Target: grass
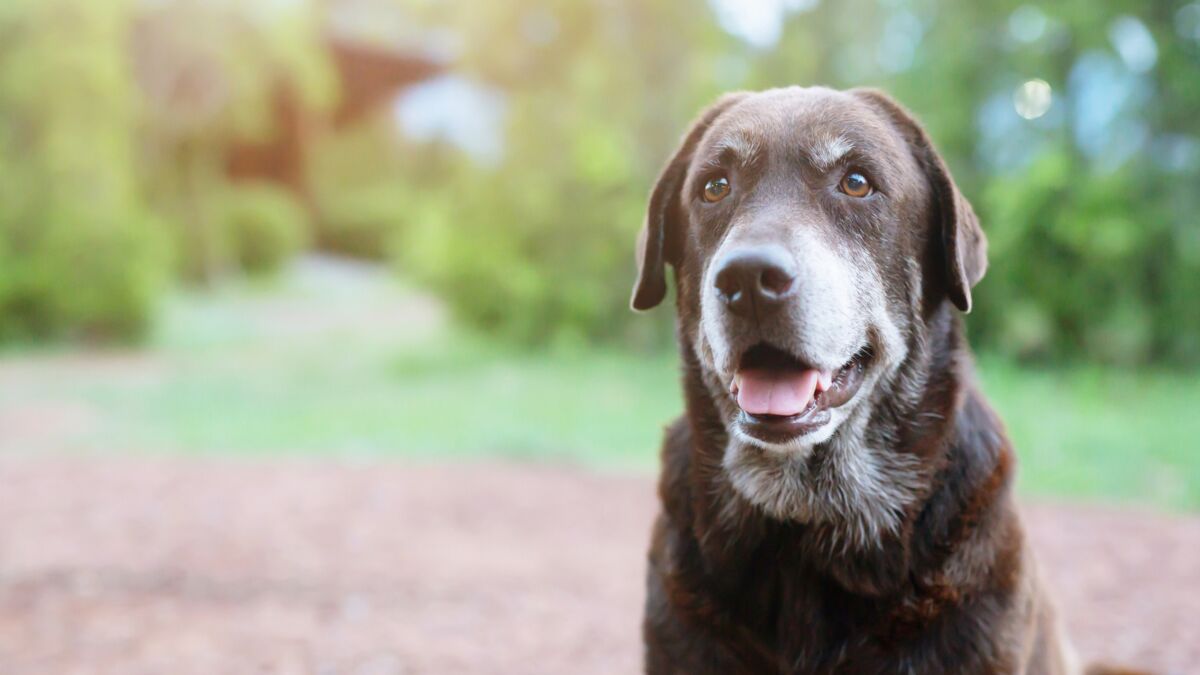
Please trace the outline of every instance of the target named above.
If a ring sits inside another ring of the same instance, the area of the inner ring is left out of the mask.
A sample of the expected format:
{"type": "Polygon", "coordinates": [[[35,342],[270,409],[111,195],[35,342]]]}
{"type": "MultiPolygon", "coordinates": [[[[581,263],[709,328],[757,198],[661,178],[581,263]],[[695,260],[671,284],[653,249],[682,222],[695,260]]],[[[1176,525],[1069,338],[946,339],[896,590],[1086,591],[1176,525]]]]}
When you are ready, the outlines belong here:
{"type": "MultiPolygon", "coordinates": [[[[375,280],[334,293],[290,286],[181,297],[173,301],[156,340],[144,351],[123,354],[9,355],[1,361],[0,409],[28,401],[86,412],[84,429],[51,437],[55,448],[79,451],[259,455],[281,454],[402,456],[420,458],[516,456],[621,470],[654,471],[662,428],[682,410],[675,355],[598,351],[513,352],[455,332],[435,312],[418,326],[407,319],[420,314],[399,291],[380,292],[375,280]]],[[[1022,463],[1018,488],[1025,494],[1106,501],[1137,501],[1175,509],[1200,509],[1200,390],[1200,377],[1166,372],[1114,372],[1096,367],[1033,371],[992,358],[979,359],[983,387],[1007,423],[1022,463]]]]}
{"type": "Polygon", "coordinates": [[[978,365],[984,389],[1004,419],[1021,462],[1019,486],[1024,493],[1117,501],[1143,501],[1174,508],[1196,509],[1200,507],[1200,414],[1200,379],[1193,374],[1158,371],[1113,370],[1094,366],[1041,370],[1013,366],[998,359],[983,358],[978,365]]]}

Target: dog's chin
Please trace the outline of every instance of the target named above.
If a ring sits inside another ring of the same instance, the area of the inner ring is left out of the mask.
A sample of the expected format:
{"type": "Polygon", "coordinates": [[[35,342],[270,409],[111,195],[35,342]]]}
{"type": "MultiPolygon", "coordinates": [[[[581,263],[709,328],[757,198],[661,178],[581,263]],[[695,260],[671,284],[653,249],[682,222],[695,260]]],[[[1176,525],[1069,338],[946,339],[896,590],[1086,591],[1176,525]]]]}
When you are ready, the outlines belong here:
{"type": "Polygon", "coordinates": [[[761,342],[743,353],[730,385],[730,394],[735,404],[729,425],[731,434],[745,443],[768,451],[788,454],[801,453],[830,440],[850,414],[867,379],[872,362],[873,350],[868,346],[861,347],[840,367],[823,371],[811,367],[784,351],[761,342]]]}

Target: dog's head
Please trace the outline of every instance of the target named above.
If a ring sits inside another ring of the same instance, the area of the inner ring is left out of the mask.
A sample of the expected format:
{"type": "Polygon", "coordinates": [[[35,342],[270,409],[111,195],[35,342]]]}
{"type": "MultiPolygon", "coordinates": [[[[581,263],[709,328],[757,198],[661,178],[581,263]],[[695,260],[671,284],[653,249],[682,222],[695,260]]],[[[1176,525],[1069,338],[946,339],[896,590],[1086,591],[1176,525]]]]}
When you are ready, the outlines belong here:
{"type": "MultiPolygon", "coordinates": [[[[970,205],[962,197],[924,131],[903,108],[878,91],[792,88],[726,95],[698,118],[654,187],[639,244],[639,273],[631,304],[637,310],[651,309],[666,297],[665,265],[676,268],[680,333],[693,352],[731,441],[726,468],[752,456],[779,462],[804,456],[849,434],[861,446],[874,401],[900,385],[894,380],[934,310],[948,302],[965,312],[971,308],[971,288],[985,274],[986,241],[970,205]]],[[[871,457],[841,458],[862,463],[871,457]]]]}

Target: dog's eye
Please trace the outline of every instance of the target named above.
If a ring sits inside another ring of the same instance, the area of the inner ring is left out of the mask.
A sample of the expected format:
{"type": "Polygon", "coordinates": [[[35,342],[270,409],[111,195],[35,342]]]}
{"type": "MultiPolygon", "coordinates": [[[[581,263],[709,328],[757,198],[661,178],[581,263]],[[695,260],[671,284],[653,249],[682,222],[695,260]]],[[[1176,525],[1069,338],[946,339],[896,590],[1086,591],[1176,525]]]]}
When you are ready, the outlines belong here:
{"type": "Polygon", "coordinates": [[[717,202],[725,198],[730,193],[731,189],[728,179],[723,176],[711,179],[707,182],[704,188],[703,197],[706,202],[713,203],[717,202]]]}
{"type": "Polygon", "coordinates": [[[872,185],[864,175],[857,171],[851,171],[844,176],[839,185],[839,189],[844,193],[853,197],[860,198],[868,196],[872,191],[872,185]]]}

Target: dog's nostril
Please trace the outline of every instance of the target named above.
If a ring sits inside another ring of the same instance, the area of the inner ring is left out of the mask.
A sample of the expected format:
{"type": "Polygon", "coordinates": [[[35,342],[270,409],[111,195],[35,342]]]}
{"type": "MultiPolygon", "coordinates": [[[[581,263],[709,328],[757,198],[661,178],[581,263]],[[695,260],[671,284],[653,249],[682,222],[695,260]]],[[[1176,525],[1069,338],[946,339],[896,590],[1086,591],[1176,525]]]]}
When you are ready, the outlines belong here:
{"type": "Polygon", "coordinates": [[[737,298],[740,294],[742,290],[743,275],[738,269],[727,266],[718,273],[715,280],[715,285],[718,291],[725,300],[731,301],[737,298]]]}
{"type": "Polygon", "coordinates": [[[771,266],[763,270],[760,276],[759,283],[764,292],[778,296],[786,294],[791,288],[795,278],[792,274],[782,268],[771,266]]]}

